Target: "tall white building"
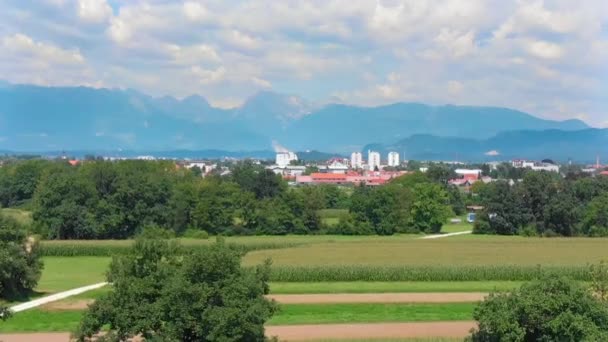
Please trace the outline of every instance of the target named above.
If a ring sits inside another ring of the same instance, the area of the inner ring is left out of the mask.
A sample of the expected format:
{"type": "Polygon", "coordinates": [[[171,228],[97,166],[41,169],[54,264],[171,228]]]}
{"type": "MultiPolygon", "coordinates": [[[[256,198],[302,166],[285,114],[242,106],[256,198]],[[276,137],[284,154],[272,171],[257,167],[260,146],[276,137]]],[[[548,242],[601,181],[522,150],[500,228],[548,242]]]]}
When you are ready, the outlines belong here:
{"type": "Polygon", "coordinates": [[[362,153],[360,152],[353,152],[351,155],[351,168],[355,169],[359,169],[362,168],[363,164],[362,153]]]}
{"type": "Polygon", "coordinates": [[[295,153],[287,151],[276,152],[276,165],[277,165],[282,168],[286,167],[286,166],[290,165],[291,161],[297,161],[298,159],[297,155],[295,153]]]}
{"type": "Polygon", "coordinates": [[[370,171],[372,171],[376,169],[377,168],[375,167],[380,168],[380,154],[379,152],[371,151],[372,150],[368,151],[368,166],[370,171]]]}
{"type": "Polygon", "coordinates": [[[400,163],[399,158],[399,153],[397,152],[389,152],[388,155],[388,166],[396,167],[399,166],[400,163]]]}

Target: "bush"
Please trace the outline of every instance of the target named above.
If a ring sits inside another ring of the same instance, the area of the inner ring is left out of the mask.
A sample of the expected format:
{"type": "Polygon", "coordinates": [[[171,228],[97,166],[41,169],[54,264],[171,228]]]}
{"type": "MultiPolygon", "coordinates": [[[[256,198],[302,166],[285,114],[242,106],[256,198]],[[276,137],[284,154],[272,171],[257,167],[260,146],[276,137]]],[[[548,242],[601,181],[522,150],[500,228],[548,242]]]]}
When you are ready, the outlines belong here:
{"type": "Polygon", "coordinates": [[[523,285],[520,289],[508,294],[492,294],[475,309],[474,317],[479,323],[478,330],[474,331],[468,341],[480,342],[503,341],[608,341],[608,306],[595,296],[587,289],[573,281],[558,277],[547,277],[523,285]]]}
{"type": "Polygon", "coordinates": [[[522,236],[529,237],[534,237],[538,236],[538,233],[536,227],[532,225],[528,225],[526,226],[520,230],[519,234],[522,236]]]}
{"type": "Polygon", "coordinates": [[[344,213],[340,215],[338,223],[337,225],[327,227],[327,234],[344,235],[373,235],[376,233],[370,223],[366,221],[357,221],[353,215],[349,213],[344,213]]]}
{"type": "Polygon", "coordinates": [[[148,225],[141,230],[138,235],[139,238],[156,239],[168,239],[175,238],[175,232],[171,230],[165,229],[155,225],[148,225]]]}
{"type": "Polygon", "coordinates": [[[188,228],[182,235],[182,237],[186,238],[195,239],[203,239],[205,240],[209,238],[209,234],[205,231],[200,229],[188,228]]]}
{"type": "Polygon", "coordinates": [[[269,291],[268,280],[270,269],[269,262],[252,270],[242,268],[240,253],[226,246],[220,241],[208,248],[186,253],[176,244],[160,240],[138,240],[128,255],[113,259],[107,279],[113,283],[111,292],[97,300],[84,315],[76,336],[79,341],[86,341],[106,326],[117,340],[126,340],[138,335],[147,340],[166,341],[264,341],[264,324],[277,309],[276,305],[264,297],[269,291]]]}
{"type": "Polygon", "coordinates": [[[0,215],[0,298],[11,299],[26,297],[32,289],[36,286],[41,274],[42,267],[37,240],[32,237],[28,237],[24,229],[14,220],[0,215]]]}

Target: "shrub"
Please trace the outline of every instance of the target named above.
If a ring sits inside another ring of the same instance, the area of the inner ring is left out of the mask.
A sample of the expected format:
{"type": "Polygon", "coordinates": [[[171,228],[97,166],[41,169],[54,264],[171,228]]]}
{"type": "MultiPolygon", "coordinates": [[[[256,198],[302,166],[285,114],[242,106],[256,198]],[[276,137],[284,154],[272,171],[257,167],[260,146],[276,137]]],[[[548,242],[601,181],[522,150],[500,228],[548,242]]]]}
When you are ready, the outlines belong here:
{"type": "Polygon", "coordinates": [[[28,237],[24,229],[13,219],[0,215],[0,298],[13,299],[27,296],[30,291],[36,286],[41,274],[42,267],[37,240],[32,237],[28,237]]]}
{"type": "Polygon", "coordinates": [[[203,239],[205,240],[209,238],[209,234],[206,231],[198,229],[190,228],[185,231],[184,232],[182,236],[185,238],[196,239],[203,239]]]}
{"type": "Polygon", "coordinates": [[[492,294],[475,309],[474,316],[479,325],[478,330],[474,331],[468,341],[480,342],[501,341],[604,341],[608,340],[608,307],[588,290],[577,283],[567,279],[553,276],[534,281],[523,285],[520,289],[508,294],[492,294]]]}
{"type": "Polygon", "coordinates": [[[153,239],[157,238],[162,239],[168,239],[175,238],[175,232],[171,230],[165,229],[155,225],[147,225],[139,232],[138,237],[143,238],[153,239]]]}

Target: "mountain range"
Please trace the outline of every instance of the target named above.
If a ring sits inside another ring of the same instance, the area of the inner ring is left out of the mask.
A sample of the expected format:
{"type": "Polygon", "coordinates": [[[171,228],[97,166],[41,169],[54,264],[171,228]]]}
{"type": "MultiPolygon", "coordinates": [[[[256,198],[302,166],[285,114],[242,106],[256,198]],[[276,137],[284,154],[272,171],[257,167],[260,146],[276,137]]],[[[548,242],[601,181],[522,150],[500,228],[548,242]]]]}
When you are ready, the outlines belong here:
{"type": "Polygon", "coordinates": [[[280,94],[266,91],[255,94],[237,108],[226,109],[214,107],[203,97],[196,95],[180,99],[169,97],[152,97],[133,90],[87,88],[83,87],[45,87],[29,85],[16,85],[0,81],[0,150],[19,151],[101,150],[166,151],[218,150],[223,151],[270,151],[276,141],[292,150],[315,150],[346,154],[352,151],[367,149],[372,141],[377,148],[404,151],[413,156],[470,156],[481,158],[489,149],[507,152],[510,139],[513,146],[517,146],[523,158],[527,155],[526,150],[540,149],[552,157],[556,145],[543,143],[572,131],[569,137],[586,145],[591,140],[598,142],[597,132],[580,120],[553,121],[539,118],[524,112],[506,108],[445,105],[433,106],[416,103],[397,103],[384,106],[364,107],[341,104],[316,104],[294,95],[280,94]],[[527,141],[538,138],[542,143],[532,148],[527,141]]]}

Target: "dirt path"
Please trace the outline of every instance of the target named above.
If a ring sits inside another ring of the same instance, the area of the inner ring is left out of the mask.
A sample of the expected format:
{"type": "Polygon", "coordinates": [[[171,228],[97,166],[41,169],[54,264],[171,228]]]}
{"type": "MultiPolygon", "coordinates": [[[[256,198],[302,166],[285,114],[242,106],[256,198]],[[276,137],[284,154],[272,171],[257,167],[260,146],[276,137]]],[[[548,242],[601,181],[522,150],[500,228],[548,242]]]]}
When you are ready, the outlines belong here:
{"type": "Polygon", "coordinates": [[[458,338],[467,336],[470,330],[475,327],[475,322],[471,321],[458,321],[454,322],[427,322],[403,323],[348,324],[306,325],[278,326],[268,326],[266,329],[266,336],[276,336],[282,341],[296,341],[330,339],[380,339],[403,338],[449,337],[458,338]]]}
{"type": "MultiPolygon", "coordinates": [[[[266,326],[266,333],[268,337],[276,336],[282,341],[297,341],[331,339],[380,339],[403,338],[428,338],[437,337],[460,338],[467,336],[470,330],[476,326],[474,321],[456,321],[452,322],[431,322],[397,323],[351,324],[296,325],[284,326],[266,326]]],[[[37,333],[35,334],[0,334],[0,341],[5,342],[64,342],[69,341],[70,333],[37,333]]]]}
{"type": "Polygon", "coordinates": [[[439,234],[429,235],[421,237],[419,238],[422,239],[435,239],[448,237],[461,235],[472,234],[472,232],[470,229],[469,231],[453,232],[454,233],[439,234]]]}
{"type": "MultiPolygon", "coordinates": [[[[354,294],[300,294],[278,295],[268,295],[267,297],[273,299],[282,304],[328,304],[351,303],[434,303],[446,303],[475,302],[482,301],[487,295],[487,293],[468,293],[376,293],[354,294]]],[[[87,308],[88,304],[92,303],[92,300],[85,300],[53,302],[40,307],[44,310],[50,311],[67,310],[82,310],[87,308]]]]}

